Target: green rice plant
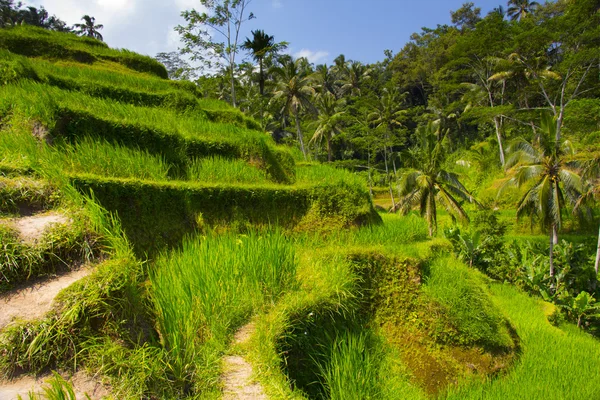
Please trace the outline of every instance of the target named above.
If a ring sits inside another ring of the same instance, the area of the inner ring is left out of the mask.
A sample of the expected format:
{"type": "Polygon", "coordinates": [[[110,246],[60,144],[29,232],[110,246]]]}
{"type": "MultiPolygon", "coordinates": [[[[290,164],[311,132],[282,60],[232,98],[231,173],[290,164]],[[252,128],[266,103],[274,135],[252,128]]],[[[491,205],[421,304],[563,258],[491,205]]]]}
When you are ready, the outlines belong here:
{"type": "Polygon", "coordinates": [[[253,184],[267,183],[268,179],[265,172],[241,160],[226,159],[221,157],[211,157],[193,160],[187,170],[187,179],[193,181],[208,182],[231,183],[255,183],[253,184]]]}
{"type": "Polygon", "coordinates": [[[361,177],[346,170],[331,167],[326,165],[313,163],[299,163],[296,172],[296,181],[300,184],[330,184],[342,182],[352,186],[356,186],[367,187],[367,182],[361,177]]]}
{"type": "Polygon", "coordinates": [[[566,325],[559,328],[552,326],[545,315],[550,313],[551,305],[531,297],[510,285],[492,284],[491,291],[495,303],[507,316],[515,327],[521,340],[522,352],[519,360],[511,370],[505,375],[494,378],[482,383],[467,384],[453,389],[441,398],[456,400],[480,399],[493,400],[521,398],[535,400],[590,399],[600,398],[600,345],[596,339],[578,329],[573,325],[566,325]]]}
{"type": "Polygon", "coordinates": [[[211,359],[206,357],[224,346],[229,335],[253,312],[264,306],[273,302],[286,290],[293,289],[296,265],[293,248],[280,233],[275,232],[261,235],[254,233],[239,236],[230,234],[219,237],[213,236],[185,240],[181,250],[160,257],[151,273],[152,292],[162,344],[169,353],[169,364],[177,386],[183,387],[200,378],[199,371],[211,359]]]}
{"type": "Polygon", "coordinates": [[[385,214],[381,216],[384,223],[376,225],[370,225],[363,227],[357,231],[345,233],[350,243],[355,244],[375,245],[379,244],[382,245],[386,244],[393,245],[412,243],[419,241],[424,241],[428,239],[427,234],[427,226],[423,219],[414,214],[410,214],[405,216],[394,214],[385,214]]]}
{"type": "Polygon", "coordinates": [[[89,173],[103,176],[116,177],[128,177],[159,181],[168,180],[170,166],[159,156],[150,154],[146,151],[111,143],[104,140],[94,140],[89,137],[84,137],[73,144],[65,143],[57,145],[56,151],[52,153],[49,162],[59,166],[66,173],[89,173]]]}
{"type": "Polygon", "coordinates": [[[376,343],[376,340],[369,331],[357,332],[343,332],[332,341],[328,363],[319,365],[320,373],[324,378],[324,385],[328,394],[328,398],[332,400],[359,399],[378,399],[382,398],[385,371],[381,370],[384,355],[381,343],[376,343]]]}

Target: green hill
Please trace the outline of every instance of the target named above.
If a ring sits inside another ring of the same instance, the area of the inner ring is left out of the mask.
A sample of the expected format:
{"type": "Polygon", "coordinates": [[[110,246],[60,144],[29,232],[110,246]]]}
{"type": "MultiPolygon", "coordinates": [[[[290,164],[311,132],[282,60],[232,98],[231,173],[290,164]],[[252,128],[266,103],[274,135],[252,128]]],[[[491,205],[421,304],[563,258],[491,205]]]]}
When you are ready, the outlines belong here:
{"type": "MultiPolygon", "coordinates": [[[[578,382],[590,382],[585,390],[564,390],[564,380],[555,381],[567,398],[598,395],[598,343],[581,333],[549,326],[541,309],[528,310],[537,325],[529,327],[510,301],[510,295],[526,308],[535,302],[520,292],[513,293],[457,260],[447,239],[428,239],[426,223],[416,216],[378,215],[364,179],[345,170],[296,160],[294,150],[276,144],[257,122],[223,102],[203,98],[194,83],[167,80],[164,67],[149,57],[114,49],[92,39],[22,26],[0,31],[0,294],[10,300],[16,294],[86,265],[91,273],[63,289],[49,308],[34,318],[15,314],[5,326],[0,325],[0,375],[7,379],[52,371],[93,371],[109,383],[113,398],[220,398],[232,389],[229,374],[245,362],[252,366],[261,391],[272,398],[369,399],[476,398],[486,388],[508,398],[529,384],[524,378],[535,359],[546,360],[531,336],[539,333],[549,342],[573,338],[583,350],[580,363],[591,367],[581,371],[578,382]]],[[[550,388],[558,365],[540,369],[539,375],[550,388]]],[[[546,355],[571,360],[559,344],[546,355]]],[[[56,377],[54,384],[70,386],[56,377]]]]}

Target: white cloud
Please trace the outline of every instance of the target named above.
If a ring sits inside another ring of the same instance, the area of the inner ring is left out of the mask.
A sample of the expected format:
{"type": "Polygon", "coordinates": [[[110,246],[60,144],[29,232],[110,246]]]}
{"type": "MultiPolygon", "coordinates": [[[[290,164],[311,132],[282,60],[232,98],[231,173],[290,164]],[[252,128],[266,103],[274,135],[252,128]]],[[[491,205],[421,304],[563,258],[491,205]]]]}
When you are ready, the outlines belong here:
{"type": "Polygon", "coordinates": [[[272,0],[272,7],[275,8],[282,8],[283,6],[282,0],[272,0]]]}
{"type": "Polygon", "coordinates": [[[326,51],[312,51],[307,49],[303,49],[293,54],[293,57],[297,58],[301,58],[303,57],[307,58],[310,63],[318,63],[323,60],[329,56],[329,53],[326,51]]]}

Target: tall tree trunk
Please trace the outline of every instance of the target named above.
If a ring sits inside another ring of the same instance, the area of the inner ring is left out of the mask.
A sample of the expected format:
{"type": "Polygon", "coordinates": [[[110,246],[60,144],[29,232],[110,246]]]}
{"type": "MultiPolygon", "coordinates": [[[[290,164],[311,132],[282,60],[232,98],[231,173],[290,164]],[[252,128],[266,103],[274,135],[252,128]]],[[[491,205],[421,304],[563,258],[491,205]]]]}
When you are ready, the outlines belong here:
{"type": "Polygon", "coordinates": [[[388,179],[390,196],[391,196],[392,206],[392,210],[396,212],[396,205],[395,200],[393,195],[393,191],[391,181],[389,178],[388,158],[387,151],[387,146],[384,145],[384,158],[386,173],[386,178],[388,179]]]}
{"type": "Polygon", "coordinates": [[[231,85],[231,89],[232,103],[233,107],[236,107],[236,97],[235,92],[234,73],[234,66],[232,63],[230,68],[231,78],[231,82],[230,80],[231,85]]]}
{"type": "Polygon", "coordinates": [[[505,155],[503,147],[502,138],[501,128],[499,118],[498,116],[497,116],[493,118],[496,132],[499,149],[500,161],[503,168],[505,164],[505,155]]]}
{"type": "Polygon", "coordinates": [[[555,272],[554,267],[554,253],[553,255],[555,242],[557,242],[557,232],[556,225],[552,223],[550,238],[550,248],[549,252],[550,270],[550,277],[554,277],[555,272]]]}
{"type": "Polygon", "coordinates": [[[264,96],[264,84],[265,82],[263,70],[263,61],[261,57],[259,60],[259,70],[260,68],[259,75],[259,88],[261,97],[264,96]]]}
{"type": "Polygon", "coordinates": [[[331,141],[331,137],[328,135],[326,135],[327,146],[328,156],[328,162],[331,162],[332,160],[332,156],[331,141]]]}
{"type": "MultiPolygon", "coordinates": [[[[372,178],[370,162],[370,148],[369,146],[368,153],[368,166],[367,164],[368,169],[368,173],[369,189],[370,194],[373,199],[373,197],[372,178]]],[[[599,255],[600,253],[600,234],[599,236],[599,255]]]]}
{"type": "Polygon", "coordinates": [[[307,160],[307,156],[305,148],[302,134],[301,130],[299,117],[297,107],[294,111],[296,127],[297,131],[298,139],[300,143],[302,153],[303,153],[304,158],[305,162],[307,160]]]}
{"type": "Polygon", "coordinates": [[[597,247],[597,251],[595,263],[595,270],[597,276],[598,274],[600,262],[600,229],[599,227],[598,243],[597,247]]]}

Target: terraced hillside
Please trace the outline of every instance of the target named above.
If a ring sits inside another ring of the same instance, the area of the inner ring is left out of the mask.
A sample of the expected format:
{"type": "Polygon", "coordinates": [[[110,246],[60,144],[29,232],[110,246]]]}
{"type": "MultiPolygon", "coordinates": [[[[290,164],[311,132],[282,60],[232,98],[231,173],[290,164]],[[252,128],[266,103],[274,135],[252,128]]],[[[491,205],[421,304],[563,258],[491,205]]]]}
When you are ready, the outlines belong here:
{"type": "Polygon", "coordinates": [[[49,398],[60,398],[59,391],[87,392],[92,398],[140,399],[275,398],[342,399],[408,399],[477,397],[484,390],[506,398],[526,387],[533,398],[575,398],[598,395],[598,342],[578,332],[564,332],[547,324],[542,309],[521,293],[513,294],[453,258],[448,241],[428,238],[425,223],[416,217],[380,216],[375,212],[365,182],[350,173],[317,164],[296,163],[295,151],[276,145],[255,121],[221,102],[204,99],[194,83],[167,81],[165,69],[154,60],[89,39],[24,27],[0,29],[0,398],[15,398],[33,389],[49,398]],[[563,379],[552,378],[563,364],[540,366],[538,385],[549,387],[542,397],[535,397],[536,384],[520,379],[542,353],[553,359],[569,359],[562,344],[545,353],[533,343],[538,332],[551,340],[575,339],[589,369],[561,371],[563,379]],[[510,303],[510,295],[522,303],[539,323],[529,327],[510,303]],[[576,372],[585,389],[564,387],[576,372]]]}

